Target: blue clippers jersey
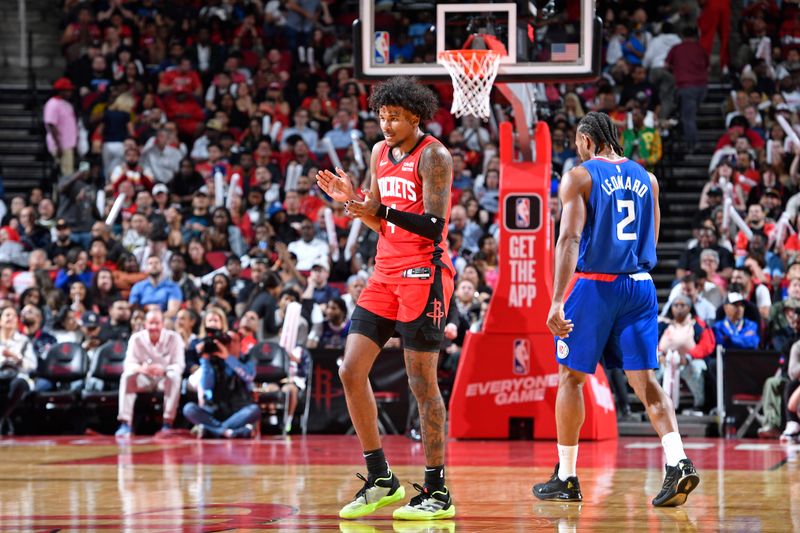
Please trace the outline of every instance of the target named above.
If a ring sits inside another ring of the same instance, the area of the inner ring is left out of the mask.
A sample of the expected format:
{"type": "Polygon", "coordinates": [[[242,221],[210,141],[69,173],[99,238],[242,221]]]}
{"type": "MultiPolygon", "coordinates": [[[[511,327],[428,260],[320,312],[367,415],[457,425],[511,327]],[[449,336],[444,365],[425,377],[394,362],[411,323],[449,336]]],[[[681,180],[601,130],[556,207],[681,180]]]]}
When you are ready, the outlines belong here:
{"type": "Polygon", "coordinates": [[[625,159],[613,162],[604,159],[596,158],[581,164],[592,176],[592,188],[587,208],[587,218],[581,239],[577,271],[614,274],[628,274],[650,271],[657,263],[654,224],[654,201],[649,174],[638,163],[625,159]]]}

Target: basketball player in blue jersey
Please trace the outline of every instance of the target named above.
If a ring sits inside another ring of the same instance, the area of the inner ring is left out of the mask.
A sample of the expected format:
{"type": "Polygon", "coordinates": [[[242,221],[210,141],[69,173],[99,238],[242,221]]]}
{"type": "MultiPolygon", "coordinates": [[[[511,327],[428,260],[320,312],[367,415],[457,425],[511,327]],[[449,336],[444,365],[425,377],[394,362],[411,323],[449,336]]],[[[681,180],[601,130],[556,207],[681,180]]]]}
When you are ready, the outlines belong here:
{"type": "Polygon", "coordinates": [[[550,481],[533,486],[533,495],[542,500],[581,501],[582,497],[576,471],[579,433],[585,417],[582,389],[588,374],[593,374],[603,354],[608,368],[623,368],[635,392],[646,408],[647,413],[661,440],[666,457],[666,476],[661,490],[651,503],[656,506],[679,506],[699,483],[699,477],[692,463],[685,455],[672,403],[657,381],[653,371],[657,366],[657,301],[655,287],[649,272],[655,266],[660,217],[657,179],[640,165],[621,156],[623,151],[616,138],[616,128],[605,113],[590,112],[578,123],[576,145],[583,163],[562,176],[560,196],[563,207],[556,257],[554,291],[547,326],[556,337],[556,357],[559,364],[559,384],[556,403],[556,414],[559,462],[550,481]]]}

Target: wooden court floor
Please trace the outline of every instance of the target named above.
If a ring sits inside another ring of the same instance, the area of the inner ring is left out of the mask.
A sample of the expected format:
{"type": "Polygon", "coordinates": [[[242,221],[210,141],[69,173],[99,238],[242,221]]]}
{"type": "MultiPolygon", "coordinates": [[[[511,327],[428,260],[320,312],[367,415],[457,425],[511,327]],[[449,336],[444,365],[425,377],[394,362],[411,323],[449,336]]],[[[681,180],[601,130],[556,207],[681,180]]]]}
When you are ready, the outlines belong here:
{"type": "MultiPolygon", "coordinates": [[[[371,518],[350,522],[338,520],[337,509],[361,487],[354,473],[365,472],[355,437],[311,436],[230,442],[196,441],[185,437],[162,440],[139,436],[124,444],[109,437],[37,437],[0,439],[0,531],[165,531],[340,531],[357,533],[401,531],[525,531],[678,531],[800,531],[800,445],[783,446],[775,442],[704,439],[686,441],[688,452],[702,474],[701,484],[683,508],[655,509],[649,503],[662,484],[662,454],[656,438],[629,438],[581,445],[578,467],[584,496],[583,504],[557,504],[537,501],[530,493],[531,484],[549,476],[557,458],[553,442],[451,441],[448,445],[448,484],[455,498],[457,519],[423,524],[392,521],[390,509],[383,509],[371,518]]],[[[391,465],[403,482],[421,481],[424,460],[421,445],[400,437],[387,437],[383,443],[391,465]]]]}

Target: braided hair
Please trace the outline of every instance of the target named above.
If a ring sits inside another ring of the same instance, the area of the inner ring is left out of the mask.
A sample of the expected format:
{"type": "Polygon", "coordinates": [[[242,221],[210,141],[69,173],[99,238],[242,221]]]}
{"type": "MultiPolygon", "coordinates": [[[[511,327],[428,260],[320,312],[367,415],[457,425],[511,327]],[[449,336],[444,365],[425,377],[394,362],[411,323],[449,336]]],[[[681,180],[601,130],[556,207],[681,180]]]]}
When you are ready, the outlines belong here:
{"type": "Polygon", "coordinates": [[[596,145],[595,154],[599,152],[602,145],[609,147],[618,155],[623,155],[623,149],[618,140],[616,128],[607,114],[599,112],[588,112],[580,121],[578,125],[578,131],[589,136],[596,145]]]}

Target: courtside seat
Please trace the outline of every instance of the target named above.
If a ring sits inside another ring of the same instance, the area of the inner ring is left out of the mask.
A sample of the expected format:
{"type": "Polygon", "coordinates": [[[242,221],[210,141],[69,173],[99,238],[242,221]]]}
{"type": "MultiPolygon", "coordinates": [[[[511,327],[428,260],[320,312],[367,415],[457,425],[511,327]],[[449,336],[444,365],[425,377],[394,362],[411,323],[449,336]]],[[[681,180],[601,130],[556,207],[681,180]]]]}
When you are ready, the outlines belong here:
{"type": "Polygon", "coordinates": [[[733,405],[745,407],[748,411],[748,416],[738,429],[736,434],[737,438],[743,438],[747,433],[754,422],[758,422],[762,426],[764,421],[762,396],[753,394],[734,394],[731,399],[733,405]]]}
{"type": "Polygon", "coordinates": [[[102,382],[102,388],[98,390],[93,387],[88,387],[82,391],[82,398],[85,405],[93,407],[118,405],[118,392],[120,378],[123,372],[127,345],[126,341],[114,340],[106,343],[99,348],[95,357],[90,366],[89,377],[102,382]]]}
{"type": "Polygon", "coordinates": [[[69,342],[57,344],[51,347],[37,372],[37,376],[47,380],[54,384],[54,390],[36,392],[32,393],[32,399],[36,407],[43,407],[48,410],[56,409],[61,410],[69,409],[75,406],[80,395],[80,388],[76,388],[76,383],[85,378],[88,368],[88,355],[78,343],[69,342]]]}
{"type": "MultiPolygon", "coordinates": [[[[288,400],[288,394],[280,390],[281,382],[289,376],[290,355],[279,345],[273,342],[260,342],[251,348],[248,354],[255,364],[255,376],[253,386],[253,399],[259,406],[263,414],[269,406],[274,405],[277,410],[283,412],[283,422],[280,429],[285,435],[286,415],[286,407],[288,400]],[[276,385],[279,390],[271,391],[264,390],[270,385],[276,385]]],[[[260,434],[260,424],[256,431],[260,434]]]]}

